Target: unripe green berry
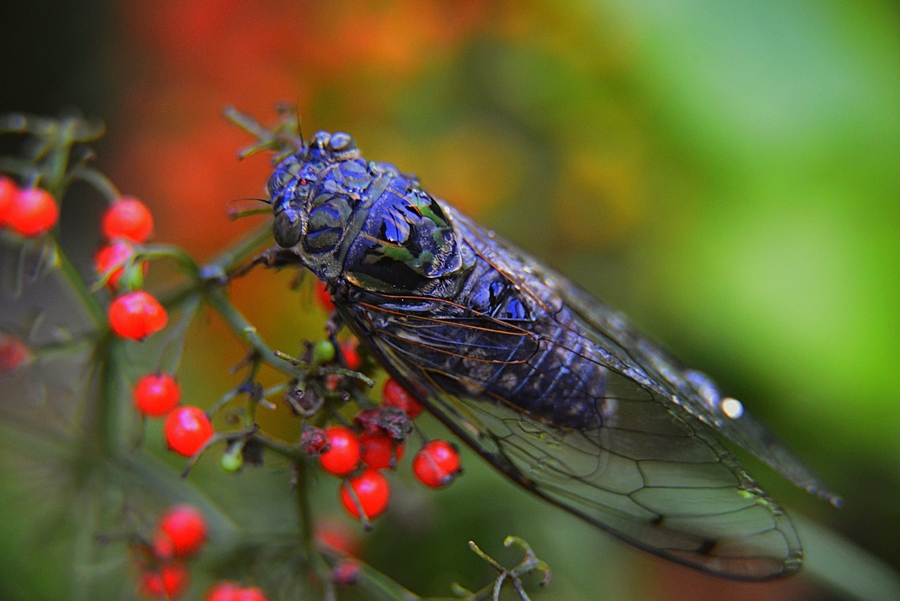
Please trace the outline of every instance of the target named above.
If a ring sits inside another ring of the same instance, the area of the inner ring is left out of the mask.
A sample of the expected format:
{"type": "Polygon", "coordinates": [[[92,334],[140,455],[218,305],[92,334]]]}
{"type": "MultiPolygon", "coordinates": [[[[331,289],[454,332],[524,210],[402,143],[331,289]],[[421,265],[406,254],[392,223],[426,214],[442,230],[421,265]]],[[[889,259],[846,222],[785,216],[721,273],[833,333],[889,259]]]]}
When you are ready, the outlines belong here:
{"type": "Polygon", "coordinates": [[[118,284],[125,290],[139,290],[143,288],[144,282],[144,277],[146,270],[146,263],[136,263],[125,269],[118,280],[118,284]]]}
{"type": "Polygon", "coordinates": [[[335,359],[336,353],[334,345],[329,340],[320,340],[315,343],[312,354],[312,361],[313,365],[322,365],[330,362],[335,359]]]}
{"type": "Polygon", "coordinates": [[[220,459],[220,465],[223,470],[230,473],[235,473],[241,470],[244,464],[243,453],[244,442],[242,441],[230,445],[220,459]]]}

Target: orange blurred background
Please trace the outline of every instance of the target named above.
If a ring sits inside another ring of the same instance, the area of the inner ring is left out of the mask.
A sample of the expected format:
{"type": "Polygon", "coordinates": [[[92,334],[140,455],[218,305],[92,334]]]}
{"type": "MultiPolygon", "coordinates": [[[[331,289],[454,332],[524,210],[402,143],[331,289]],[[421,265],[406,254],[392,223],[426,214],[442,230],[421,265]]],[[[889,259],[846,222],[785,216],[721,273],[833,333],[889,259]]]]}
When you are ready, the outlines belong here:
{"type": "MultiPolygon", "coordinates": [[[[154,241],[178,244],[204,260],[263,219],[228,220],[229,201],[260,197],[272,164],[261,154],[238,163],[236,151],[252,141],[220,116],[227,104],[270,122],[280,101],[296,106],[307,138],[319,129],[348,131],[370,160],[387,161],[419,176],[425,188],[512,239],[625,312],[689,363],[710,373],[782,436],[848,499],[846,508],[837,512],[789,486],[755,462],[748,469],[793,511],[817,519],[896,567],[900,549],[894,526],[900,522],[896,366],[900,358],[900,202],[900,17],[893,2],[783,6],[746,0],[732,3],[646,3],[621,0],[418,0],[317,2],[280,0],[162,0],[88,3],[78,10],[62,2],[11,2],[0,9],[0,64],[6,72],[0,110],[52,111],[75,102],[110,125],[98,162],[123,191],[149,203],[158,221],[154,241]]],[[[469,455],[466,477],[440,496],[402,490],[410,501],[386,517],[365,544],[365,559],[417,592],[446,595],[450,581],[485,576],[480,560],[467,557],[461,534],[489,544],[521,533],[555,569],[555,581],[534,599],[818,599],[833,594],[809,577],[758,586],[719,581],[648,558],[527,497],[469,455]]],[[[298,295],[287,291],[292,274],[258,273],[233,284],[233,299],[276,347],[291,348],[301,339],[320,337],[324,320],[305,286],[298,295]]],[[[243,349],[216,319],[200,319],[192,332],[182,372],[186,396],[206,406],[234,384],[226,369],[241,360],[243,349]]],[[[289,435],[297,423],[282,410],[263,419],[267,429],[289,435]]]]}

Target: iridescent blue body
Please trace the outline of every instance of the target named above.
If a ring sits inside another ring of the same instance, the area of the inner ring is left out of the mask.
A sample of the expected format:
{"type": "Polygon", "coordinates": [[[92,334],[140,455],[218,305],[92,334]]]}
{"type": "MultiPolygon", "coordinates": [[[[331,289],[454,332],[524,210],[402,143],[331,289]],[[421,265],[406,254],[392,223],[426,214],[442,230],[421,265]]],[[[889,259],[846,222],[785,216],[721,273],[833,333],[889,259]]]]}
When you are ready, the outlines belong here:
{"type": "Polygon", "coordinates": [[[776,502],[764,493],[718,440],[716,432],[746,448],[803,488],[837,504],[837,498],[792,454],[732,399],[723,398],[710,378],[682,366],[621,316],[542,264],[422,189],[415,178],[388,164],[364,161],[348,134],[319,132],[307,145],[278,164],[268,184],[275,216],[273,229],[281,262],[300,262],[325,281],[343,321],[366,343],[383,366],[451,429],[502,472],[528,490],[632,544],[666,558],[725,577],[761,580],[794,573],[802,563],[801,544],[789,519],[776,502]]]}

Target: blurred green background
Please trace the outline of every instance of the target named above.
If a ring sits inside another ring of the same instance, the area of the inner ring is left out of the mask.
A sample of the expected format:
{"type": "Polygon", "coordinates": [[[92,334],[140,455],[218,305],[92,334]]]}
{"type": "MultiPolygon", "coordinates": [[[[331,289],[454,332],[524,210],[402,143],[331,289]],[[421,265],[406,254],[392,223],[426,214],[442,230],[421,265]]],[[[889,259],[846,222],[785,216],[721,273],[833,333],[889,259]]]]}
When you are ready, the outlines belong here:
{"type": "MultiPolygon", "coordinates": [[[[261,156],[237,165],[234,152],[249,141],[218,116],[227,103],[269,119],[278,100],[297,104],[307,136],[317,129],[349,131],[369,159],[388,161],[419,175],[425,187],[548,262],[618,309],[692,366],[707,372],[797,450],[847,501],[838,511],[794,489],[754,461],[747,467],[791,511],[820,522],[896,568],[900,566],[900,416],[896,383],[900,354],[900,9],[896,2],[527,0],[289,2],[285,0],[108,2],[7,1],[0,4],[0,109],[53,114],[72,106],[110,126],[97,163],[127,192],[146,200],[158,216],[157,241],[173,241],[206,258],[249,226],[225,218],[228,200],[260,195],[269,164],[261,156]]],[[[466,476],[443,493],[424,492],[399,476],[391,511],[365,539],[363,558],[420,594],[449,594],[450,582],[479,587],[490,574],[464,544],[471,538],[497,556],[505,534],[523,535],[554,570],[554,581],[534,599],[819,599],[834,594],[808,577],[762,586],[722,582],[651,559],[530,498],[469,455],[466,476]]],[[[0,520],[0,593],[2,599],[60,599],[80,564],[63,531],[50,547],[30,534],[28,470],[0,479],[9,508],[0,520]]],[[[320,335],[323,319],[307,296],[287,293],[288,277],[259,274],[235,286],[235,300],[277,347],[320,335]]],[[[194,481],[237,517],[236,524],[266,524],[266,503],[285,497],[286,474],[276,466],[230,478],[208,461],[194,481]]],[[[195,403],[208,406],[233,383],[227,370],[241,355],[217,322],[203,322],[191,336],[181,380],[195,403]]],[[[78,256],[89,257],[98,238],[89,218],[62,232],[78,256]]],[[[327,506],[337,485],[323,480],[322,504],[327,506]]]]}

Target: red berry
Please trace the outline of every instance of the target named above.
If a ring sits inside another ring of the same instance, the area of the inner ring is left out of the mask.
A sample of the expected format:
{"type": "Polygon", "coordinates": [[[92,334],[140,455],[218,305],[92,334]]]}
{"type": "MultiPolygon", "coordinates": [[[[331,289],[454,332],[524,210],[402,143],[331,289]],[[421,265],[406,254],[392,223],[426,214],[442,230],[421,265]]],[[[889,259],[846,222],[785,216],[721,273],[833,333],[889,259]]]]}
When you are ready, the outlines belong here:
{"type": "Polygon", "coordinates": [[[19,193],[19,188],[15,181],[8,177],[4,176],[0,176],[0,227],[5,227],[8,223],[11,210],[16,197],[19,193]]]}
{"type": "Polygon", "coordinates": [[[322,546],[326,546],[344,553],[348,555],[357,555],[359,551],[360,543],[357,532],[344,523],[336,520],[327,518],[324,520],[317,520],[315,527],[315,538],[318,544],[322,546]]]}
{"type": "Polygon", "coordinates": [[[360,445],[356,434],[351,430],[343,426],[332,426],[325,429],[325,435],[331,445],[329,449],[318,456],[323,469],[332,474],[341,476],[349,473],[355,469],[360,459],[360,445]]]}
{"type": "Polygon", "coordinates": [[[214,430],[210,421],[202,410],[194,406],[184,406],[172,410],[166,419],[164,426],[165,437],[170,449],[184,456],[191,457],[212,437],[214,430]]]}
{"type": "Polygon", "coordinates": [[[454,480],[461,471],[459,454],[451,444],[442,440],[434,440],[423,446],[416,455],[413,461],[413,471],[416,477],[424,484],[430,487],[439,488],[447,485],[454,480]]]}
{"type": "Polygon", "coordinates": [[[160,517],[159,526],[160,532],[168,537],[172,544],[175,555],[182,556],[192,555],[200,549],[207,537],[207,528],[206,521],[202,513],[194,507],[189,505],[179,505],[170,509],[160,517]]]}
{"type": "Polygon", "coordinates": [[[204,601],[237,601],[237,595],[243,589],[236,583],[228,581],[222,581],[214,584],[208,589],[204,597],[204,601]]]}
{"type": "Polygon", "coordinates": [[[362,364],[362,359],[359,353],[357,339],[353,338],[345,341],[340,344],[342,353],[346,363],[347,368],[351,370],[358,370],[362,364]]]}
{"type": "MultiPolygon", "coordinates": [[[[118,240],[104,246],[99,250],[95,256],[94,263],[96,272],[101,276],[105,275],[110,272],[109,276],[106,281],[107,287],[114,292],[120,287],[120,280],[124,273],[124,265],[131,257],[134,253],[134,247],[126,241],[118,240]]],[[[149,266],[145,261],[142,265],[143,274],[146,275],[149,266]]]]}
{"type": "Polygon", "coordinates": [[[325,377],[325,386],[328,391],[333,392],[337,391],[343,381],[343,376],[336,374],[327,374],[325,377]]]}
{"type": "Polygon", "coordinates": [[[164,415],[178,405],[181,395],[180,386],[171,375],[164,373],[149,374],[141,378],[135,385],[133,391],[135,403],[138,409],[147,415],[155,417],[164,415]]]}
{"type": "Polygon", "coordinates": [[[30,351],[27,345],[17,338],[11,336],[0,334],[0,374],[4,374],[11,373],[28,361],[31,355],[30,351]]]}
{"type": "Polygon", "coordinates": [[[161,566],[156,569],[149,569],[143,572],[141,579],[141,589],[148,596],[155,599],[173,599],[182,595],[187,588],[190,578],[189,572],[185,566],[179,563],[174,563],[161,566]]]}
{"type": "Polygon", "coordinates": [[[155,559],[160,562],[167,562],[173,559],[175,555],[175,548],[173,543],[169,536],[159,531],[155,536],[152,547],[152,552],[155,559]]]}
{"type": "Polygon", "coordinates": [[[148,208],[140,201],[131,197],[122,197],[105,213],[102,223],[102,228],[105,235],[108,239],[122,238],[139,244],[144,242],[151,234],[153,227],[153,218],[148,208]]]}
{"type": "Polygon", "coordinates": [[[268,601],[263,591],[258,587],[246,587],[239,590],[235,599],[235,601],[268,601]]]}
{"type": "Polygon", "coordinates": [[[224,581],[215,584],[209,589],[204,597],[204,601],[268,601],[261,588],[256,587],[241,587],[237,584],[232,582],[224,581]]]}
{"type": "Polygon", "coordinates": [[[392,377],[385,382],[382,392],[383,401],[385,405],[398,407],[404,411],[411,419],[415,419],[423,410],[423,406],[408,392],[398,383],[392,377]]]}
{"type": "Polygon", "coordinates": [[[314,284],[315,297],[320,306],[329,313],[335,311],[335,306],[326,288],[325,283],[320,280],[316,280],[314,284]]]}
{"type": "Polygon", "coordinates": [[[17,233],[26,237],[34,237],[46,234],[56,225],[59,215],[59,209],[53,196],[48,191],[39,188],[20,189],[15,196],[7,214],[7,224],[17,233]]]}
{"type": "Polygon", "coordinates": [[[362,447],[361,460],[369,467],[375,469],[393,469],[402,457],[404,450],[404,444],[396,445],[393,439],[384,433],[364,432],[360,437],[360,442],[362,447]]]}
{"type": "Polygon", "coordinates": [[[108,314],[112,330],[121,337],[136,340],[140,340],[164,328],[167,322],[167,313],[164,307],[151,295],[144,291],[135,291],[121,296],[115,299],[109,308],[108,314]]]}
{"type": "Polygon", "coordinates": [[[373,519],[383,513],[387,507],[390,496],[390,489],[388,481],[378,470],[368,469],[358,476],[347,480],[341,486],[340,499],[345,509],[354,517],[360,518],[360,512],[356,502],[357,501],[367,519],[373,519]]]}

